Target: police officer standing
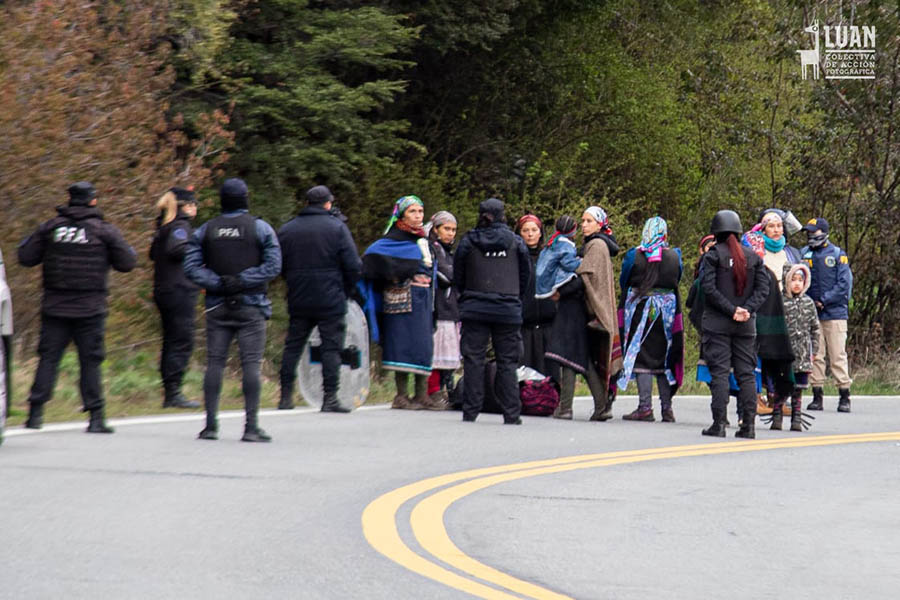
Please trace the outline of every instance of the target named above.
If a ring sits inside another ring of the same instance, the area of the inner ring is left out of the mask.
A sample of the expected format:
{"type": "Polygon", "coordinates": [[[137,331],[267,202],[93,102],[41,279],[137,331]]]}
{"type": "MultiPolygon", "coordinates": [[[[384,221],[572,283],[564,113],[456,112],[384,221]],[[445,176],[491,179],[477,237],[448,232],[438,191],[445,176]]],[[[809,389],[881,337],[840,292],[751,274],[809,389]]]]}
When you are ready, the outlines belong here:
{"type": "Polygon", "coordinates": [[[489,340],[493,346],[497,368],[494,391],[503,412],[505,424],[521,424],[521,405],[516,373],[521,348],[522,296],[527,288],[530,276],[530,259],[524,241],[505,225],[504,204],[499,199],[492,198],[480,203],[478,224],[461,239],[454,260],[454,285],[459,292],[459,310],[462,323],[461,349],[464,365],[464,386],[463,421],[474,422],[482,408],[485,392],[485,361],[489,340]]]}
{"type": "Polygon", "coordinates": [[[160,361],[160,371],[164,389],[163,408],[199,408],[199,403],[185,398],[181,391],[183,377],[193,349],[194,333],[194,319],[198,288],[184,275],[183,260],[189,238],[192,232],[191,221],[196,215],[197,209],[194,191],[174,186],[161,197],[156,206],[160,213],[157,223],[157,231],[153,239],[149,254],[154,263],[154,278],[153,297],[160,314],[163,331],[163,342],[160,361]]]}
{"type": "Polygon", "coordinates": [[[830,226],[825,218],[816,218],[809,221],[804,227],[808,237],[808,245],[801,252],[802,258],[811,269],[811,283],[807,294],[815,302],[820,323],[818,351],[814,357],[810,381],[813,391],[813,399],[806,410],[823,410],[823,387],[826,377],[826,355],[839,392],[838,412],[851,412],[850,393],[851,381],[846,346],[850,299],[853,279],[848,257],[842,249],[829,241],[830,226]]]}
{"type": "Polygon", "coordinates": [[[197,437],[208,440],[218,439],[217,413],[223,375],[229,347],[233,338],[237,338],[242,368],[242,386],[245,404],[246,422],[242,440],[249,442],[271,442],[271,437],[257,425],[261,386],[260,373],[266,337],[266,321],[271,315],[271,303],[267,296],[267,283],[279,274],[281,269],[281,251],[276,234],[268,223],[249,214],[249,192],[245,182],[237,177],[225,180],[220,190],[221,214],[202,225],[190,238],[184,261],[184,272],[190,280],[206,290],[207,340],[207,368],[204,380],[204,398],[207,424],[197,437]]]}
{"type": "Polygon", "coordinates": [[[337,401],[341,360],[340,352],[344,343],[346,302],[361,274],[361,263],[350,231],[340,218],[331,212],[334,198],[327,186],[315,186],[306,192],[307,206],[277,232],[283,255],[282,272],[286,281],[290,319],[280,371],[281,391],[278,409],[292,409],[297,366],[303,349],[313,328],[318,327],[321,339],[322,369],[324,400],[320,411],[344,413],[351,411],[337,401]]]}
{"type": "Polygon", "coordinates": [[[43,292],[41,316],[41,331],[38,349],[40,359],[29,398],[30,410],[25,427],[40,430],[43,420],[43,404],[51,399],[56,381],[59,362],[68,343],[73,340],[78,350],[80,366],[80,387],[84,410],[91,413],[87,433],[112,433],[113,429],[105,424],[101,364],[105,356],[104,341],[105,320],[107,312],[108,272],[111,267],[121,272],[130,272],[136,265],[136,254],[116,227],[104,221],[101,213],[97,208],[97,191],[91,183],[82,181],[69,186],[69,205],[57,207],[58,216],[46,222],[19,244],[18,253],[19,263],[28,268],[43,263],[43,292]]]}

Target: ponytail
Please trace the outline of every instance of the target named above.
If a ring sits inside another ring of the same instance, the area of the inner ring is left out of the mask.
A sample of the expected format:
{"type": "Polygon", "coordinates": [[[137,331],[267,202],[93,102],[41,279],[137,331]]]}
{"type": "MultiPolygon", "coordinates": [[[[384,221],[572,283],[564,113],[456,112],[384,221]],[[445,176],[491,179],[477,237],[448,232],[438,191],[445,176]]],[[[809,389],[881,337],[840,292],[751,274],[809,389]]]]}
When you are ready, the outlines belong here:
{"type": "Polygon", "coordinates": [[[742,247],[736,235],[732,233],[728,235],[727,243],[733,262],[733,274],[736,293],[738,297],[743,295],[747,280],[747,261],[742,247]]]}
{"type": "Polygon", "coordinates": [[[172,191],[168,191],[159,199],[156,205],[157,210],[160,211],[159,220],[159,226],[165,225],[174,220],[177,215],[178,207],[176,196],[172,191]]]}

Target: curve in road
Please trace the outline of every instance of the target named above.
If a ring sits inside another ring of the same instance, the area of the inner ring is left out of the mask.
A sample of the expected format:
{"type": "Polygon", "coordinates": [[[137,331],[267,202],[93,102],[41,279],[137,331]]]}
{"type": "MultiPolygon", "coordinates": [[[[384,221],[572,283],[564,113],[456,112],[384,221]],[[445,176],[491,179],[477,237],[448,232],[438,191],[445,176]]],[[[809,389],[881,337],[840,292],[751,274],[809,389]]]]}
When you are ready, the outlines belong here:
{"type": "Polygon", "coordinates": [[[540,600],[572,600],[568,596],[509,575],[467,556],[451,540],[444,525],[444,514],[453,503],[473,493],[498,484],[523,478],[583,469],[646,461],[754,451],[892,441],[900,441],[900,432],[875,433],[786,438],[773,440],[709,443],[583,455],[468,470],[430,478],[398,488],[381,496],[368,505],[362,515],[363,532],[370,545],[389,559],[418,574],[485,600],[503,600],[529,598],[540,600]],[[398,513],[402,506],[418,496],[423,496],[411,510],[410,523],[414,536],[422,548],[431,558],[423,557],[411,549],[400,536],[397,525],[398,513]],[[465,575],[446,569],[437,560],[456,569],[465,575]]]}

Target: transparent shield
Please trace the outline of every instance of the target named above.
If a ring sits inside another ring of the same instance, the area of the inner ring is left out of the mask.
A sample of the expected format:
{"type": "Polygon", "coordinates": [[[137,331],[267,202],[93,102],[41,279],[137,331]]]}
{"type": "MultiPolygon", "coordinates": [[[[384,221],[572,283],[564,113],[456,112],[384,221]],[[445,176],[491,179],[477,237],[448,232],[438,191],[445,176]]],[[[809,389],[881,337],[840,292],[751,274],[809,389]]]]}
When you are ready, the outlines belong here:
{"type": "MultiPolygon", "coordinates": [[[[343,407],[355,409],[366,401],[370,386],[369,371],[369,334],[365,314],[356,302],[351,300],[347,302],[346,331],[340,373],[338,400],[343,407]]],[[[321,407],[323,401],[322,378],[322,367],[318,351],[321,341],[318,328],[314,328],[303,351],[297,371],[299,390],[302,397],[310,406],[321,407]]]]}

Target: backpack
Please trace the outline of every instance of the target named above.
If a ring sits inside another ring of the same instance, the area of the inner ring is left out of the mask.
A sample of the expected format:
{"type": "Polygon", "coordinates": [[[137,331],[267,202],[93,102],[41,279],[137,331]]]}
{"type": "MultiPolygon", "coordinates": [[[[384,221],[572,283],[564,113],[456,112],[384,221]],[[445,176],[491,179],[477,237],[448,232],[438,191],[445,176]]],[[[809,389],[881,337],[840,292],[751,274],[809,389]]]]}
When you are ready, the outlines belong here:
{"type": "Polygon", "coordinates": [[[559,404],[559,386],[552,377],[546,377],[540,380],[528,380],[520,382],[520,397],[522,406],[521,411],[522,415],[539,416],[548,416],[552,414],[559,404]]]}

